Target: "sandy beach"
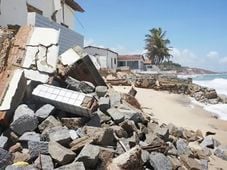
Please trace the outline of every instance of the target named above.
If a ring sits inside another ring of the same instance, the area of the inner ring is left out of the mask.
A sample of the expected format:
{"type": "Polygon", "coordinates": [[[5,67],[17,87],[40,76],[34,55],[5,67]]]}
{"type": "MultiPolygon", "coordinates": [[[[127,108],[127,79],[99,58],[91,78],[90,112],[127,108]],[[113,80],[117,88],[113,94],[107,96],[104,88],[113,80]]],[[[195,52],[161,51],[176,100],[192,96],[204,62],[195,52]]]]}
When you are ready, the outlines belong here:
{"type": "MultiPolygon", "coordinates": [[[[204,110],[202,107],[192,103],[190,98],[187,95],[171,94],[169,92],[161,91],[157,91],[150,89],[146,89],[136,88],[137,92],[136,97],[140,103],[145,113],[152,113],[154,118],[158,120],[159,123],[172,123],[179,127],[183,127],[191,130],[195,130],[199,129],[203,132],[203,136],[207,131],[215,132],[214,138],[221,142],[222,145],[227,145],[227,121],[220,120],[213,117],[212,114],[204,110]]],[[[222,168],[227,168],[227,162],[217,158],[216,156],[212,158],[209,164],[213,166],[208,169],[216,169],[217,167],[222,168]]],[[[131,87],[121,86],[114,86],[114,89],[118,91],[127,93],[131,87]]]]}

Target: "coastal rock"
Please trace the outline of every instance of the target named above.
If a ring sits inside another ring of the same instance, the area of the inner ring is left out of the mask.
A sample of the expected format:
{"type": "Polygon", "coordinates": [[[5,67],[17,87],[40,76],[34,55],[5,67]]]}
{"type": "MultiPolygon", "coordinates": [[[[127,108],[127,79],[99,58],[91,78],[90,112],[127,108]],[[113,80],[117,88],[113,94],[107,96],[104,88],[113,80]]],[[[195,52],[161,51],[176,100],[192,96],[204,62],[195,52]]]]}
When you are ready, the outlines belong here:
{"type": "Polygon", "coordinates": [[[73,162],[73,163],[63,166],[60,167],[55,169],[56,170],[85,170],[85,166],[84,166],[83,162],[73,162]]]}
{"type": "Polygon", "coordinates": [[[219,146],[220,144],[220,142],[215,139],[211,136],[206,136],[200,145],[203,147],[206,147],[214,149],[214,148],[219,146]]]}
{"type": "Polygon", "coordinates": [[[79,88],[82,92],[87,94],[88,93],[93,93],[95,91],[95,87],[91,82],[85,81],[81,81],[79,84],[79,88]]]}
{"type": "Polygon", "coordinates": [[[179,157],[181,158],[180,159],[184,164],[186,168],[196,170],[201,170],[202,168],[201,163],[200,165],[199,161],[196,160],[188,157],[189,156],[183,155],[179,157]]]}
{"type": "Polygon", "coordinates": [[[107,92],[107,90],[108,90],[106,86],[97,86],[95,89],[96,93],[98,97],[104,97],[107,92]]]}
{"type": "Polygon", "coordinates": [[[12,163],[12,154],[5,150],[6,149],[0,148],[0,169],[5,169],[3,168],[12,163]]]}
{"type": "Polygon", "coordinates": [[[213,99],[218,97],[215,89],[208,89],[204,92],[206,93],[204,94],[207,99],[213,99]]]}
{"type": "Polygon", "coordinates": [[[172,170],[172,166],[171,162],[168,157],[167,157],[163,154],[162,153],[153,152],[150,154],[149,161],[150,164],[152,168],[153,167],[154,170],[172,170]]]}
{"type": "Polygon", "coordinates": [[[75,117],[71,117],[73,118],[62,118],[61,121],[63,125],[64,126],[65,126],[70,129],[76,129],[81,127],[84,126],[87,120],[87,118],[75,117]]]}
{"type": "Polygon", "coordinates": [[[13,162],[25,162],[29,161],[31,157],[30,154],[26,153],[17,152],[13,153],[13,162]]]}
{"type": "Polygon", "coordinates": [[[105,146],[115,146],[116,144],[116,143],[113,133],[113,129],[109,128],[100,128],[87,126],[83,128],[85,129],[84,130],[85,134],[86,134],[92,138],[93,138],[93,143],[98,145],[105,146]]]}
{"type": "Polygon", "coordinates": [[[38,154],[48,154],[48,142],[40,141],[28,141],[28,145],[29,153],[31,156],[31,158],[36,158],[40,155],[38,154]]]}
{"type": "Polygon", "coordinates": [[[38,109],[35,113],[35,114],[37,117],[39,121],[43,121],[45,119],[51,114],[54,112],[55,108],[55,107],[49,104],[45,104],[45,105],[38,109]]]}
{"type": "Polygon", "coordinates": [[[117,137],[122,138],[124,137],[125,138],[129,137],[128,136],[127,132],[121,127],[119,126],[114,125],[114,126],[109,127],[112,129],[114,129],[112,130],[116,133],[117,137]]]}
{"type": "Polygon", "coordinates": [[[189,147],[188,146],[188,145],[187,141],[181,138],[177,140],[176,145],[177,150],[179,155],[183,155],[183,154],[187,155],[191,155],[192,153],[189,147]]]}
{"type": "Polygon", "coordinates": [[[7,144],[8,138],[4,136],[0,136],[0,148],[5,148],[7,144]]]}
{"type": "Polygon", "coordinates": [[[72,162],[76,156],[76,154],[69,149],[66,148],[59,144],[59,143],[51,141],[50,143],[49,141],[49,147],[48,151],[52,158],[56,161],[61,165],[65,165],[72,162]]]}
{"type": "Polygon", "coordinates": [[[51,128],[55,127],[62,126],[61,122],[57,120],[54,116],[50,116],[42,122],[38,127],[41,132],[45,129],[47,128],[51,128]]]}
{"type": "Polygon", "coordinates": [[[108,97],[101,97],[99,100],[99,108],[102,112],[106,112],[110,107],[110,98],[108,97]]]}
{"type": "Polygon", "coordinates": [[[124,153],[113,159],[112,162],[108,165],[107,169],[111,170],[112,169],[116,170],[127,169],[131,169],[142,170],[143,168],[143,162],[141,158],[141,150],[138,146],[135,147],[124,153]]]}
{"type": "Polygon", "coordinates": [[[44,170],[50,170],[54,169],[54,165],[52,161],[52,158],[50,156],[46,155],[40,154],[38,158],[35,160],[34,164],[36,168],[44,170]]]}
{"type": "Polygon", "coordinates": [[[18,107],[15,111],[13,121],[10,126],[10,127],[13,131],[19,135],[21,135],[25,132],[32,131],[36,129],[38,125],[38,120],[33,111],[27,105],[23,104],[19,106],[18,107]]]}
{"type": "Polygon", "coordinates": [[[19,139],[19,141],[40,141],[41,135],[35,132],[25,132],[19,139]]]}
{"type": "Polygon", "coordinates": [[[64,127],[58,127],[56,128],[57,127],[49,129],[49,131],[47,133],[47,137],[49,140],[50,141],[54,141],[59,143],[63,145],[66,145],[67,144],[72,140],[68,129],[64,127]]]}
{"type": "Polygon", "coordinates": [[[23,149],[21,144],[20,143],[16,143],[16,144],[10,147],[9,150],[10,153],[13,153],[22,151],[22,149],[23,149]]]}
{"type": "Polygon", "coordinates": [[[83,162],[86,168],[94,169],[96,166],[97,165],[100,151],[100,148],[97,146],[89,144],[85,145],[83,149],[82,149],[80,153],[75,160],[76,161],[83,162]]]}
{"type": "Polygon", "coordinates": [[[220,158],[227,161],[227,146],[223,146],[221,145],[219,146],[215,149],[214,154],[215,155],[220,158]]]}
{"type": "Polygon", "coordinates": [[[101,127],[101,120],[98,114],[93,114],[89,121],[85,124],[88,126],[99,127],[101,127]]]}
{"type": "Polygon", "coordinates": [[[118,124],[124,121],[125,117],[123,113],[122,115],[121,111],[120,113],[118,109],[114,108],[111,108],[107,110],[107,112],[111,117],[116,124],[118,124]]]}
{"type": "Polygon", "coordinates": [[[73,140],[70,144],[71,150],[77,152],[81,150],[86,144],[91,144],[89,143],[93,142],[93,139],[88,136],[86,136],[73,140]]]}

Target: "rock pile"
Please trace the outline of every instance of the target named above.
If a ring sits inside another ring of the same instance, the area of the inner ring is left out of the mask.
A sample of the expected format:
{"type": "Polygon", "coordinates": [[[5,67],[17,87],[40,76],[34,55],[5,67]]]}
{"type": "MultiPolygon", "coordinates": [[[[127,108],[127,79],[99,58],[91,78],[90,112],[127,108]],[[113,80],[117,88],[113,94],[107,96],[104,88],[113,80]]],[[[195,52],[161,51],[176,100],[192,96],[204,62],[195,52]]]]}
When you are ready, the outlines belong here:
{"type": "Polygon", "coordinates": [[[226,103],[226,98],[217,95],[216,90],[205,87],[200,86],[191,82],[193,81],[190,78],[186,80],[171,76],[159,75],[158,74],[154,75],[134,74],[120,74],[122,71],[115,75],[115,77],[111,75],[111,79],[109,78],[111,74],[110,72],[106,77],[106,80],[109,84],[114,85],[122,85],[131,86],[132,84],[136,87],[145,88],[149,88],[157,90],[163,90],[168,91],[172,93],[183,94],[189,95],[194,98],[198,101],[207,104],[211,104],[226,103]]]}
{"type": "Polygon", "coordinates": [[[41,169],[45,170],[54,169],[60,170],[77,169],[106,169],[110,170],[123,169],[155,169],[159,170],[184,169],[208,169],[208,163],[212,154],[227,161],[227,147],[223,146],[208,133],[204,138],[200,130],[194,131],[176,127],[172,124],[159,124],[140,110],[131,105],[125,101],[123,95],[110,89],[98,85],[94,94],[100,104],[98,110],[93,112],[91,117],[75,116],[77,115],[68,112],[64,112],[49,104],[29,100],[29,104],[22,104],[18,106],[14,114],[13,120],[9,127],[4,130],[0,139],[0,145],[1,149],[0,156],[0,167],[7,169],[23,169],[41,169]],[[100,97],[100,88],[103,93],[100,97]],[[20,165],[21,161],[25,164],[20,165]]]}
{"type": "MultiPolygon", "coordinates": [[[[182,169],[208,169],[208,163],[211,155],[213,154],[225,160],[227,159],[227,148],[214,139],[211,133],[204,137],[200,131],[191,131],[183,128],[179,128],[171,124],[159,124],[141,110],[139,102],[135,98],[136,92],[134,88],[127,94],[121,94],[106,86],[105,83],[86,54],[84,55],[83,51],[77,47],[70,49],[70,53],[78,57],[79,59],[71,58],[67,54],[62,55],[58,65],[58,69],[53,73],[44,74],[43,72],[34,73],[30,67],[25,70],[18,66],[21,72],[28,71],[32,76],[21,75],[26,82],[25,85],[14,84],[12,92],[5,88],[6,94],[14,92],[6,99],[4,95],[1,99],[5,102],[12,98],[11,107],[7,111],[3,110],[0,111],[0,118],[5,121],[0,121],[0,169],[13,170],[83,170],[87,169],[108,170],[113,170],[152,169],[159,170],[182,169]],[[19,93],[21,88],[25,89],[25,93],[19,93]],[[43,77],[48,77],[48,81],[43,81],[43,77]]],[[[206,91],[206,97],[214,97],[213,91],[206,91]]],[[[149,88],[149,80],[141,83],[149,88]]],[[[25,29],[19,33],[27,33],[25,29]]],[[[8,46],[9,50],[16,47],[8,46]]]]}

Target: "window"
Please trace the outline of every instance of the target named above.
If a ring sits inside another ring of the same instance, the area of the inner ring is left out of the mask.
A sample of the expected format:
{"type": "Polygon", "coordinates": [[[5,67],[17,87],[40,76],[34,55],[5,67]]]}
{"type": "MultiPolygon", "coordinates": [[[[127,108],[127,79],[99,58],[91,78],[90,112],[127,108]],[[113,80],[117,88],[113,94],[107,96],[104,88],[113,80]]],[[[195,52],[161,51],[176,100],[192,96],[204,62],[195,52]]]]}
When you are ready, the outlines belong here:
{"type": "Polygon", "coordinates": [[[27,11],[30,12],[35,12],[41,15],[43,15],[43,11],[38,9],[38,8],[35,7],[27,3],[27,11]]]}
{"type": "Polygon", "coordinates": [[[114,59],[114,63],[116,66],[117,62],[116,58],[114,58],[114,59]]]}

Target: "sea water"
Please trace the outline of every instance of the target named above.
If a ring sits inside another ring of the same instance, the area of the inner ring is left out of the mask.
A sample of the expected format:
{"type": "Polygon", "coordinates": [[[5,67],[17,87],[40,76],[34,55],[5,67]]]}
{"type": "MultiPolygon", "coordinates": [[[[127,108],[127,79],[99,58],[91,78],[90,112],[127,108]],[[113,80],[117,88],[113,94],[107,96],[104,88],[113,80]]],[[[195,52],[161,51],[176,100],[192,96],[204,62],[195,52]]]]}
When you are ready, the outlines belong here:
{"type": "MultiPolygon", "coordinates": [[[[214,88],[219,95],[226,95],[227,97],[227,74],[210,74],[206,75],[196,75],[192,77],[193,79],[193,83],[206,87],[210,88],[214,88]]],[[[213,105],[209,104],[211,105],[204,105],[204,109],[214,114],[219,118],[225,120],[227,120],[227,104],[217,104],[213,105]]]]}

